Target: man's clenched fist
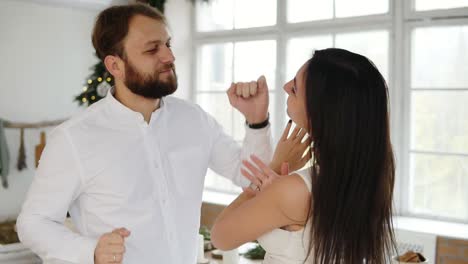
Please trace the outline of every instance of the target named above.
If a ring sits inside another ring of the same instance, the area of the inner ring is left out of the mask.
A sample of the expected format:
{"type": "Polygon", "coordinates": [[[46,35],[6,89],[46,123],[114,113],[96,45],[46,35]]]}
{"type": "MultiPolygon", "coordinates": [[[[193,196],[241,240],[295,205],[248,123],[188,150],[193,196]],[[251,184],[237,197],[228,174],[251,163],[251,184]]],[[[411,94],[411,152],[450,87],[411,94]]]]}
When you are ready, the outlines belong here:
{"type": "Polygon", "coordinates": [[[109,233],[106,233],[101,236],[96,247],[94,256],[95,264],[121,263],[122,263],[123,255],[125,251],[125,244],[124,246],[125,238],[130,235],[130,231],[124,228],[118,228],[109,233]]]}

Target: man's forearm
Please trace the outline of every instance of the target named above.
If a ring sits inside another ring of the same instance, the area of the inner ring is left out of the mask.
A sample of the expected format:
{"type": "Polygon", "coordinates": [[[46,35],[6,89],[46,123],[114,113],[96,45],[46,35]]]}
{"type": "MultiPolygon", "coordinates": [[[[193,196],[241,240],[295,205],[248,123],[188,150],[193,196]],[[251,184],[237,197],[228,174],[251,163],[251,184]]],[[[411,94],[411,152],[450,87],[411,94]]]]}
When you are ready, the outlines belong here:
{"type": "Polygon", "coordinates": [[[75,233],[62,224],[39,216],[30,215],[23,212],[18,219],[17,224],[18,234],[22,243],[42,258],[51,259],[58,261],[70,263],[79,263],[94,264],[94,251],[97,241],[96,239],[85,237],[75,233]]]}

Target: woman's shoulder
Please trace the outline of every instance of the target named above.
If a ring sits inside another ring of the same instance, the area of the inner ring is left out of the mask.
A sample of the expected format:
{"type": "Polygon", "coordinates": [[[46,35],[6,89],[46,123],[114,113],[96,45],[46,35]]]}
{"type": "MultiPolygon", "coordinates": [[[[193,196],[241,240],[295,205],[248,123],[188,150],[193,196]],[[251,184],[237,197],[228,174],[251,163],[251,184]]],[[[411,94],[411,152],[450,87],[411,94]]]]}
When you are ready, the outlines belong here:
{"type": "Polygon", "coordinates": [[[312,179],[311,174],[312,176],[312,172],[311,168],[306,168],[295,172],[295,174],[296,174],[302,178],[307,187],[310,193],[311,191],[311,183],[312,179]]]}
{"type": "Polygon", "coordinates": [[[271,195],[276,197],[279,206],[283,213],[291,219],[295,219],[299,222],[305,221],[307,218],[310,206],[310,200],[311,194],[308,187],[306,182],[302,176],[298,173],[294,173],[287,176],[283,176],[274,182],[272,184],[270,188],[271,195]]]}

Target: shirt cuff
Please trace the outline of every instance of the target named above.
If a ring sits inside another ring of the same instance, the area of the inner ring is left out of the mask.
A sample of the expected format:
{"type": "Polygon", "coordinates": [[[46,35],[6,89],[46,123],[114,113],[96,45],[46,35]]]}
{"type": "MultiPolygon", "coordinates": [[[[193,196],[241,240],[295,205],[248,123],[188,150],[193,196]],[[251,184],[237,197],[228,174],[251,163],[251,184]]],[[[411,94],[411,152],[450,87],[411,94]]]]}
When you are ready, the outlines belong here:
{"type": "Polygon", "coordinates": [[[79,263],[82,264],[94,264],[94,255],[95,251],[98,241],[98,239],[86,238],[84,238],[80,249],[79,256],[79,263]]]}

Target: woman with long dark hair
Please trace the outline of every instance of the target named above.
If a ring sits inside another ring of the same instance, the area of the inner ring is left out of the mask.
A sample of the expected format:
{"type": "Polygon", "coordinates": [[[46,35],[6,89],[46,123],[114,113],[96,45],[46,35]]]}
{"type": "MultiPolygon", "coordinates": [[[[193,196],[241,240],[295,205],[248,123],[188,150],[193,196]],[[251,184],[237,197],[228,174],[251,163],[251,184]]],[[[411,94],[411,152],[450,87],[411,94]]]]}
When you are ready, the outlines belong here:
{"type": "MultiPolygon", "coordinates": [[[[390,140],[388,91],[385,80],[371,61],[364,56],[340,49],[332,48],[318,51],[300,68],[294,79],[283,85],[288,95],[288,114],[301,130],[307,133],[310,139],[312,154],[310,169],[289,173],[283,167],[281,176],[269,167],[280,161],[274,159],[268,166],[253,155],[251,161],[244,161],[243,175],[251,180],[256,190],[247,189],[220,214],[212,230],[212,240],[215,246],[225,250],[235,248],[244,243],[257,239],[267,252],[264,264],[282,263],[359,264],[366,263],[385,264],[395,246],[392,224],[392,205],[395,169],[392,148],[390,140]]],[[[289,149],[284,140],[294,143],[297,139],[288,137],[289,125],[276,150],[279,157],[289,149]]],[[[301,159],[301,154],[295,158],[301,159]]]]}

